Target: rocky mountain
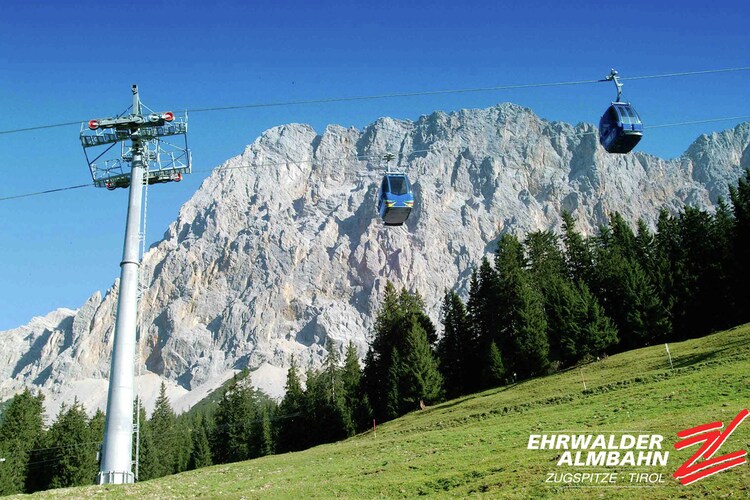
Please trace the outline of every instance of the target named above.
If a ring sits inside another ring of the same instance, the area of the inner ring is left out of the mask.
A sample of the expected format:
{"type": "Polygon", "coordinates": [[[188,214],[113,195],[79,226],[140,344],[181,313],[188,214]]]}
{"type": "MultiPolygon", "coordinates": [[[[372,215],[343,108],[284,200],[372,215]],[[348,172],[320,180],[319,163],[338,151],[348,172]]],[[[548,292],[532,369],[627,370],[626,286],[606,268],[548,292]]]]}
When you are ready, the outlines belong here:
{"type": "MultiPolygon", "coordinates": [[[[162,239],[145,254],[143,270],[149,288],[143,296],[142,373],[140,390],[152,399],[160,380],[168,381],[175,408],[181,411],[245,365],[252,370],[254,383],[275,396],[282,394],[288,360],[293,353],[303,365],[319,366],[329,338],[341,349],[351,340],[364,355],[374,316],[387,279],[421,293],[436,323],[443,290],[456,286],[465,294],[472,266],[494,247],[501,233],[559,228],[562,210],[570,210],[583,230],[590,233],[614,210],[633,222],[641,217],[652,224],[661,206],[677,211],[686,204],[710,209],[750,164],[750,124],[699,138],[680,159],[664,160],[647,154],[609,155],[599,146],[594,126],[545,121],[521,106],[503,104],[487,109],[437,112],[413,122],[382,118],[362,130],[331,125],[321,135],[307,125],[293,124],[271,128],[236,157],[217,167],[180,211],[162,239]],[[398,154],[392,165],[409,173],[415,195],[415,208],[404,227],[385,227],[376,216],[375,202],[384,167],[380,159],[386,151],[398,154]]],[[[76,396],[91,409],[105,404],[117,291],[116,283],[103,297],[98,291],[77,311],[59,310],[3,334],[0,398],[5,400],[29,384],[44,389],[51,409],[76,396]]]]}

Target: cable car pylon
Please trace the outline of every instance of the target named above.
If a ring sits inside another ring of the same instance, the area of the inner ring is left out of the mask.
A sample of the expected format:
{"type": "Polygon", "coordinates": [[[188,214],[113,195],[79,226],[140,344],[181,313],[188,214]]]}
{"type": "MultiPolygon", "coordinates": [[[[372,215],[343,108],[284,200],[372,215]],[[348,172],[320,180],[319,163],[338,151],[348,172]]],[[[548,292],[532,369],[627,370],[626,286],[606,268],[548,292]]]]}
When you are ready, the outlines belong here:
{"type": "Polygon", "coordinates": [[[187,119],[177,120],[172,112],[143,114],[137,86],[132,85],[133,103],[130,115],[90,121],[82,126],[80,137],[95,186],[112,189],[129,187],[129,197],[115,327],[104,435],[98,484],[121,484],[134,482],[133,463],[133,430],[134,373],[138,295],[138,279],[140,264],[140,228],[144,184],[149,184],[180,180],[183,173],[190,173],[190,155],[186,144],[187,119]],[[185,147],[168,152],[161,142],[160,137],[185,135],[185,147]],[[121,143],[119,158],[101,160],[117,143],[121,143]],[[93,159],[89,160],[88,149],[104,147],[104,151],[93,159]]]}

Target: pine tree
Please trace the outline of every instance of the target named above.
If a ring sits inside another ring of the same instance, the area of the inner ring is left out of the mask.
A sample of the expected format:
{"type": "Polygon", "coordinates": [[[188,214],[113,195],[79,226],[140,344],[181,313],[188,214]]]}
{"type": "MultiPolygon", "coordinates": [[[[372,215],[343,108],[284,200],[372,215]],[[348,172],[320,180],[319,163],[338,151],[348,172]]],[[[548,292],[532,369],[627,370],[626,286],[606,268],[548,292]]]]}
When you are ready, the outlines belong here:
{"type": "Polygon", "coordinates": [[[33,395],[27,388],[24,392],[13,397],[4,409],[0,423],[0,449],[6,462],[0,463],[0,495],[35,491],[41,489],[35,486],[44,472],[40,467],[29,468],[29,461],[38,462],[42,452],[32,454],[31,450],[42,447],[44,437],[43,420],[43,394],[33,395]],[[30,455],[35,457],[30,461],[30,455]]]}
{"type": "Polygon", "coordinates": [[[430,347],[427,334],[419,322],[414,321],[407,334],[405,350],[402,360],[402,376],[399,394],[403,413],[419,409],[422,403],[429,404],[441,401],[443,393],[443,380],[438,368],[438,364],[430,347]]]}
{"type": "Polygon", "coordinates": [[[471,329],[466,308],[456,292],[445,292],[442,308],[442,318],[444,329],[444,333],[438,345],[437,351],[440,362],[440,371],[444,378],[446,394],[450,399],[467,393],[477,385],[471,378],[476,361],[472,354],[477,350],[476,341],[471,336],[471,329]]]}
{"type": "Polygon", "coordinates": [[[488,339],[492,339],[494,335],[486,332],[482,322],[483,310],[487,300],[480,285],[478,271],[474,268],[470,279],[469,296],[466,307],[468,326],[468,335],[471,340],[468,344],[467,360],[468,368],[465,379],[468,384],[467,389],[470,393],[483,389],[483,362],[488,339]]]}
{"type": "Polygon", "coordinates": [[[522,378],[547,372],[549,365],[549,344],[547,336],[547,324],[545,315],[543,297],[536,284],[524,269],[526,264],[521,244],[513,235],[505,234],[500,239],[495,258],[495,271],[501,284],[496,308],[503,310],[500,321],[500,338],[495,340],[501,352],[506,356],[505,365],[507,370],[522,378]]]}
{"type": "Polygon", "coordinates": [[[582,314],[578,322],[579,327],[576,353],[577,355],[575,360],[584,359],[588,356],[594,357],[602,355],[619,341],[616,325],[606,314],[596,297],[590,291],[584,282],[580,282],[577,288],[579,301],[581,305],[578,309],[582,314]]]}
{"type": "Polygon", "coordinates": [[[730,208],[720,196],[717,203],[717,209],[712,219],[711,234],[710,238],[714,243],[714,256],[709,277],[711,284],[711,290],[707,293],[712,299],[711,307],[714,314],[714,329],[721,329],[741,323],[740,318],[741,314],[737,306],[739,298],[734,281],[739,255],[735,255],[734,248],[734,237],[736,229],[734,216],[730,208]]]}
{"type": "Polygon", "coordinates": [[[522,378],[546,373],[549,367],[549,346],[547,334],[547,325],[541,292],[537,291],[529,279],[523,279],[519,282],[517,291],[517,308],[514,312],[514,330],[513,334],[515,350],[518,354],[518,361],[515,365],[515,372],[522,378]]]}
{"type": "Polygon", "coordinates": [[[626,350],[644,346],[665,340],[671,328],[668,314],[656,290],[639,264],[622,256],[618,250],[602,247],[599,252],[597,271],[600,297],[607,314],[613,319],[618,328],[620,341],[618,350],[626,350]]]}
{"type": "Polygon", "coordinates": [[[482,364],[483,368],[482,377],[484,387],[488,387],[490,388],[502,385],[506,379],[506,374],[504,365],[501,354],[496,344],[492,342],[487,352],[485,362],[482,364]]]}
{"type": "Polygon", "coordinates": [[[278,417],[276,421],[277,449],[278,453],[301,450],[307,447],[309,435],[306,431],[305,417],[302,413],[304,402],[304,395],[299,378],[298,367],[293,354],[290,360],[290,366],[288,370],[285,388],[285,395],[278,409],[278,417]]]}
{"type": "Polygon", "coordinates": [[[187,415],[183,416],[178,416],[176,420],[175,427],[173,431],[174,437],[174,443],[176,451],[174,458],[175,462],[175,473],[179,473],[187,470],[192,452],[193,440],[191,434],[191,425],[187,415]]]}
{"type": "Polygon", "coordinates": [[[550,345],[550,357],[565,366],[575,363],[581,356],[581,330],[582,326],[580,322],[584,313],[581,309],[584,305],[574,287],[566,278],[554,277],[547,283],[544,299],[548,325],[548,338],[550,345]]]}
{"type": "Polygon", "coordinates": [[[49,450],[54,450],[54,455],[46,466],[46,470],[49,475],[49,487],[56,488],[75,486],[90,485],[94,483],[95,479],[93,472],[96,467],[97,442],[93,440],[89,429],[87,416],[83,407],[76,399],[70,408],[62,407],[55,421],[49,429],[47,442],[49,450]]]}
{"type": "Polygon", "coordinates": [[[361,431],[369,427],[372,417],[372,411],[369,405],[369,401],[362,387],[362,370],[358,359],[357,350],[350,341],[345,352],[344,366],[342,372],[342,379],[345,395],[345,405],[350,415],[349,419],[353,422],[355,430],[361,431]]]}
{"type": "Polygon", "coordinates": [[[151,431],[151,438],[153,442],[154,467],[151,478],[160,477],[177,472],[178,436],[179,430],[176,424],[176,417],[166,394],[166,385],[162,381],[159,395],[155,403],[155,407],[148,424],[151,431]]]}
{"type": "Polygon", "coordinates": [[[216,411],[216,430],[213,439],[216,463],[228,463],[246,460],[252,456],[252,423],[257,417],[257,411],[256,402],[252,390],[244,384],[244,380],[235,380],[225,391],[216,411]]]}
{"type": "Polygon", "coordinates": [[[734,263],[735,268],[733,273],[732,288],[737,299],[736,309],[738,313],[737,321],[741,323],[750,321],[750,296],[747,292],[747,285],[750,281],[750,261],[748,257],[750,246],[750,169],[746,169],[743,176],[738,181],[737,186],[729,186],[731,204],[735,221],[733,235],[733,251],[735,256],[734,263]]]}
{"type": "Polygon", "coordinates": [[[363,375],[362,386],[370,401],[374,416],[379,421],[384,421],[395,417],[393,404],[389,404],[390,394],[389,378],[392,370],[392,351],[398,351],[401,344],[400,332],[402,327],[403,315],[400,314],[399,297],[393,284],[389,280],[385,287],[383,300],[376,316],[373,338],[365,360],[363,375]]]}
{"type": "Polygon", "coordinates": [[[193,428],[192,437],[193,443],[188,468],[190,470],[196,469],[212,465],[213,463],[210,445],[208,438],[209,433],[207,427],[206,418],[203,414],[198,414],[193,423],[193,428]]]}
{"type": "Polygon", "coordinates": [[[275,445],[271,423],[271,411],[268,405],[264,405],[261,409],[260,427],[258,430],[257,434],[259,438],[258,451],[258,456],[264,456],[273,454],[275,445]]]}
{"type": "Polygon", "coordinates": [[[143,403],[138,401],[139,397],[134,401],[134,412],[139,412],[137,419],[134,416],[134,422],[139,421],[138,447],[136,452],[135,442],[133,449],[133,458],[137,457],[138,465],[136,474],[138,481],[144,481],[158,477],[158,473],[162,469],[161,465],[157,462],[158,458],[150,426],[143,403]]]}
{"type": "Polygon", "coordinates": [[[564,210],[562,214],[563,224],[563,234],[562,238],[565,251],[565,259],[568,272],[571,281],[575,283],[582,281],[590,285],[593,278],[593,255],[588,240],[585,240],[575,228],[575,223],[570,213],[564,210]]]}
{"type": "MultiPolygon", "coordinates": [[[[505,291],[507,284],[506,277],[501,277],[497,271],[498,267],[498,261],[504,258],[496,253],[494,270],[487,257],[483,257],[479,270],[479,282],[478,305],[479,319],[477,338],[479,348],[482,352],[493,342],[497,343],[502,351],[509,347],[512,341],[510,327],[508,319],[509,305],[505,291]]],[[[499,242],[498,249],[502,246],[499,242]]],[[[508,249],[508,245],[502,248],[508,249]]]]}
{"type": "MultiPolygon", "coordinates": [[[[404,289],[397,295],[393,286],[389,282],[386,286],[384,300],[378,313],[375,331],[371,345],[365,360],[362,384],[372,404],[374,417],[379,421],[385,421],[401,415],[407,409],[411,409],[410,402],[403,398],[412,398],[414,384],[405,384],[409,377],[421,377],[410,372],[421,367],[413,368],[406,360],[406,356],[413,356],[414,342],[409,343],[410,334],[416,326],[423,336],[427,350],[432,357],[431,338],[436,335],[434,326],[424,311],[424,304],[418,293],[411,294],[404,289]]],[[[435,397],[431,392],[429,397],[435,397]]]]}
{"type": "MultiPolygon", "coordinates": [[[[97,451],[100,451],[103,444],[105,425],[105,413],[100,409],[98,409],[88,422],[89,433],[97,451]]],[[[99,464],[100,460],[94,460],[92,464],[92,469],[90,473],[91,477],[97,478],[99,470],[99,464]]]]}
{"type": "Polygon", "coordinates": [[[377,420],[384,421],[394,419],[401,415],[402,410],[400,389],[402,372],[401,359],[397,349],[393,346],[388,365],[388,369],[387,376],[385,380],[385,414],[377,420]]]}

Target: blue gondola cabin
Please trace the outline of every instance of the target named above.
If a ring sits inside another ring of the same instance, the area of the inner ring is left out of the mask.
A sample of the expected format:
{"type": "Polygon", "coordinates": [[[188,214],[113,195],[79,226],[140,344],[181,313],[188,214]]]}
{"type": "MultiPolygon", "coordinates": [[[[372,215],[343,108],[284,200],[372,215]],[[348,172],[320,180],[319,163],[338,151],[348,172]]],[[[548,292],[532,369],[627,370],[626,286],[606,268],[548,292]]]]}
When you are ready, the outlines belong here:
{"type": "Polygon", "coordinates": [[[607,110],[602,116],[599,124],[600,144],[605,148],[608,153],[617,153],[622,154],[630,152],[638,143],[641,139],[643,135],[643,125],[639,116],[635,109],[629,103],[623,102],[613,102],[607,110]]]}
{"type": "Polygon", "coordinates": [[[405,174],[395,173],[390,173],[385,175],[382,182],[378,200],[378,212],[385,225],[390,226],[400,226],[407,220],[414,204],[414,199],[408,179],[405,174]]]}

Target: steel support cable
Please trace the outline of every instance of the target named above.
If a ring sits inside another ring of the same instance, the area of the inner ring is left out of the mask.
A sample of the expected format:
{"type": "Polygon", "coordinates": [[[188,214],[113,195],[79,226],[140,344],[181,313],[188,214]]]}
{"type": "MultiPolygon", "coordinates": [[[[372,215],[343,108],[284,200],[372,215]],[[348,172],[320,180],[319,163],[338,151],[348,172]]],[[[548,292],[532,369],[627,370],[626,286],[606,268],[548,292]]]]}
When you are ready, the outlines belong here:
{"type": "MultiPolygon", "coordinates": [[[[288,106],[371,100],[452,94],[473,93],[534,88],[582,85],[600,83],[607,80],[591,80],[504,85],[473,88],[407,92],[361,96],[338,97],[263,103],[257,103],[186,109],[185,112],[204,112],[288,106]]],[[[620,81],[629,80],[667,78],[746,71],[750,71],[750,66],[707,70],[626,77],[620,77],[620,81]]],[[[0,135],[76,125],[88,120],[86,119],[76,121],[5,130],[0,130],[0,135]]]]}
{"type": "Polygon", "coordinates": [[[53,189],[42,191],[28,193],[3,197],[0,197],[0,202],[28,197],[53,193],[70,190],[78,189],[93,186],[93,182],[92,183],[79,185],[53,189]]]}
{"type": "MultiPolygon", "coordinates": [[[[376,159],[381,158],[377,155],[364,155],[364,156],[332,158],[322,158],[306,160],[291,160],[280,162],[269,162],[244,164],[236,166],[217,167],[209,169],[205,169],[193,170],[194,173],[206,173],[216,171],[220,172],[238,169],[276,166],[284,164],[297,164],[327,161],[341,161],[346,160],[365,161],[369,159],[376,159]]],[[[649,125],[644,125],[644,129],[652,129],[718,122],[736,120],[750,120],[750,115],[737,116],[685,121],[665,124],[649,125]]],[[[71,190],[95,186],[91,183],[41,191],[3,197],[0,197],[0,202],[71,190]]],[[[415,154],[433,151],[435,150],[417,150],[405,154],[415,154]]],[[[591,131],[578,135],[594,135],[599,132],[591,131]]]]}

